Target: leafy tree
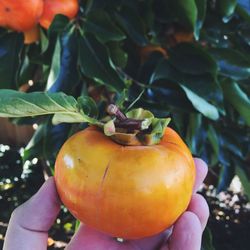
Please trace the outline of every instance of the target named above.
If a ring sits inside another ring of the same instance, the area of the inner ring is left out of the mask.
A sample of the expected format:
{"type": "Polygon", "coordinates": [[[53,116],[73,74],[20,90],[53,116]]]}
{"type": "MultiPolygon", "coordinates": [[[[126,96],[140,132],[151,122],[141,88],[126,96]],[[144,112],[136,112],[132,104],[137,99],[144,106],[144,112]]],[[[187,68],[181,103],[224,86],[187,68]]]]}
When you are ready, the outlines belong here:
{"type": "Polygon", "coordinates": [[[2,28],[0,32],[0,88],[9,90],[0,90],[0,116],[16,117],[11,120],[18,124],[38,124],[39,126],[30,142],[24,150],[23,161],[35,158],[44,159],[52,170],[57,152],[68,136],[85,126],[87,120],[105,116],[105,108],[108,103],[116,103],[124,110],[132,106],[147,108],[159,116],[172,116],[171,126],[178,131],[188,144],[193,154],[201,157],[208,162],[213,172],[218,173],[217,190],[225,190],[236,173],[243,183],[246,195],[250,196],[249,176],[250,104],[249,96],[250,66],[250,15],[243,0],[240,4],[235,0],[144,0],[138,1],[106,0],[80,1],[80,7],[77,17],[71,20],[62,15],[57,15],[48,31],[40,27],[40,40],[30,45],[25,45],[23,34],[2,28]],[[14,91],[27,88],[28,94],[14,91]],[[70,123],[77,121],[81,124],[70,123]]]}

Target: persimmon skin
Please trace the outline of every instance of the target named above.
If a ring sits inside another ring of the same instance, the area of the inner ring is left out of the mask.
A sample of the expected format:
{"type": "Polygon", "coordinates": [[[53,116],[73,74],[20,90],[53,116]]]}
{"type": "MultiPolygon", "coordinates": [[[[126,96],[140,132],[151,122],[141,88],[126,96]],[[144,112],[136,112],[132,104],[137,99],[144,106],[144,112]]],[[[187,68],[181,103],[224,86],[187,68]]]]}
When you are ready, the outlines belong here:
{"type": "Polygon", "coordinates": [[[62,147],[57,157],[55,168],[55,179],[58,192],[62,201],[73,215],[85,224],[112,236],[127,239],[137,239],[157,234],[171,226],[186,209],[191,198],[195,175],[195,168],[192,156],[188,148],[174,130],[167,128],[162,140],[158,145],[148,146],[123,146],[114,142],[100,131],[91,126],[83,131],[79,132],[68,139],[62,147]]]}
{"type": "Polygon", "coordinates": [[[41,26],[47,29],[48,29],[54,18],[57,14],[62,14],[66,16],[70,19],[74,18],[76,15],[79,9],[79,5],[78,0],[44,0],[44,10],[39,22],[41,26]]]}
{"type": "Polygon", "coordinates": [[[27,31],[35,27],[38,22],[39,19],[42,14],[43,8],[43,0],[1,0],[0,3],[0,25],[1,27],[5,27],[21,32],[27,31]]]}

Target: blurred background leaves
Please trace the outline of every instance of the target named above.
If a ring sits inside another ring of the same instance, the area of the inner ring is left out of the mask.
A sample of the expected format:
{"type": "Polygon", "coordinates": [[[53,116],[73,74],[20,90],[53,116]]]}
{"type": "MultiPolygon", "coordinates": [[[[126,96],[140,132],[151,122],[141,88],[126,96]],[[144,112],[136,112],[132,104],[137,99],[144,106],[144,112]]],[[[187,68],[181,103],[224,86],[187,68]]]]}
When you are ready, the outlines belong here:
{"type": "MultiPolygon", "coordinates": [[[[37,91],[47,91],[51,93],[62,91],[75,97],[83,95],[92,97],[96,102],[100,117],[105,116],[105,108],[108,103],[115,102],[125,109],[130,106],[147,108],[159,116],[172,116],[171,125],[182,136],[194,154],[204,159],[210,166],[209,175],[213,176],[211,184],[215,186],[219,192],[227,189],[236,173],[240,179],[246,196],[250,197],[249,179],[250,175],[250,127],[250,5],[249,1],[225,0],[144,0],[138,1],[106,0],[80,1],[80,9],[76,19],[70,20],[62,15],[57,15],[49,29],[40,28],[40,40],[30,45],[24,45],[23,34],[0,28],[0,87],[30,92],[37,91]]],[[[22,155],[12,160],[22,160],[23,164],[35,158],[42,162],[39,166],[42,172],[53,173],[53,165],[58,150],[68,136],[83,128],[85,124],[62,125],[52,126],[50,119],[41,117],[13,119],[13,123],[32,126],[36,129],[30,143],[21,143],[25,148],[22,155]]],[[[10,178],[10,173],[20,178],[21,164],[13,168],[13,163],[7,163],[12,169],[7,171],[4,167],[0,167],[1,184],[10,178]]],[[[212,249],[210,232],[206,231],[203,249],[212,249]]],[[[18,185],[13,179],[14,185],[18,185]]]]}

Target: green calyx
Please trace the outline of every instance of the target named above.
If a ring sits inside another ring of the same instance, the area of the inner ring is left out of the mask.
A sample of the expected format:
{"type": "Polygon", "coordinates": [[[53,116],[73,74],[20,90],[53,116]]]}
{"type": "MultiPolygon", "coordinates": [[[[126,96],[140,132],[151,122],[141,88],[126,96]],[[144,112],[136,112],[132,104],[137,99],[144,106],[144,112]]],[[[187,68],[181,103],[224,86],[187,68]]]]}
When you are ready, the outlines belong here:
{"type": "Polygon", "coordinates": [[[143,108],[134,109],[124,114],[114,105],[110,105],[108,108],[108,112],[112,118],[104,124],[103,129],[105,135],[111,137],[111,139],[120,144],[125,145],[134,146],[145,145],[154,145],[159,143],[164,135],[165,129],[169,123],[171,119],[169,118],[155,118],[153,114],[149,111],[142,109],[143,108]]]}

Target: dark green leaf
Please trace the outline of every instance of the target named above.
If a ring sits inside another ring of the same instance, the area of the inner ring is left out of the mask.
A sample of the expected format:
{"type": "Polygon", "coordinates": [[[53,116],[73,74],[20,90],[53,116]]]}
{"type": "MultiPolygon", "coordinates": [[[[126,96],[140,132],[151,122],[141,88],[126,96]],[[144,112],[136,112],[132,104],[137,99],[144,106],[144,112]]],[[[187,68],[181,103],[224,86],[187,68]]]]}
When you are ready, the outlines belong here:
{"type": "Polygon", "coordinates": [[[174,49],[170,50],[170,57],[169,59],[171,64],[172,64],[180,71],[185,73],[196,74],[200,74],[207,73],[216,74],[217,70],[216,62],[214,60],[206,50],[200,46],[189,43],[184,43],[177,45],[174,49]]]}
{"type": "Polygon", "coordinates": [[[51,88],[56,81],[59,75],[60,71],[61,52],[61,47],[60,40],[58,37],[54,51],[54,53],[52,59],[50,71],[47,81],[47,87],[46,85],[47,90],[51,88]]]}
{"type": "Polygon", "coordinates": [[[50,71],[47,82],[47,90],[52,93],[62,91],[68,94],[72,94],[72,90],[75,88],[79,81],[79,73],[77,67],[78,50],[77,43],[77,36],[74,28],[68,27],[70,28],[66,30],[61,34],[59,35],[57,40],[53,55],[50,71]]]}
{"type": "Polygon", "coordinates": [[[138,12],[137,14],[133,9],[128,7],[129,6],[123,6],[119,13],[115,13],[115,16],[118,22],[123,28],[126,32],[129,37],[136,43],[142,46],[145,46],[148,42],[148,40],[145,35],[145,28],[143,22],[140,17],[138,12]]]}
{"type": "Polygon", "coordinates": [[[109,52],[111,59],[115,66],[122,68],[125,68],[127,64],[128,58],[128,54],[123,50],[118,42],[109,42],[107,45],[109,49],[109,52]]]}
{"type": "Polygon", "coordinates": [[[238,33],[240,36],[245,42],[249,47],[250,45],[250,23],[246,23],[242,25],[238,28],[240,28],[238,32],[238,33]]]}
{"type": "Polygon", "coordinates": [[[239,177],[244,189],[244,192],[248,197],[250,200],[250,180],[248,175],[247,174],[246,170],[242,169],[242,168],[237,166],[236,169],[236,173],[238,176],[239,177]]]}
{"type": "Polygon", "coordinates": [[[19,33],[16,33],[12,32],[10,33],[6,33],[0,37],[0,88],[15,88],[17,83],[17,76],[20,56],[23,45],[23,35],[19,33]]]}
{"type": "Polygon", "coordinates": [[[49,40],[44,31],[42,30],[44,29],[40,29],[40,36],[41,52],[42,54],[48,49],[49,45],[49,40]]]}
{"type": "MultiPolygon", "coordinates": [[[[164,107],[166,108],[164,109],[169,111],[169,106],[177,108],[179,108],[178,112],[182,111],[187,113],[194,112],[195,110],[183,91],[180,91],[180,89],[175,83],[173,87],[172,83],[171,86],[167,85],[167,86],[160,87],[152,85],[152,88],[147,90],[145,93],[146,97],[144,101],[149,103],[148,104],[149,107],[146,108],[150,108],[155,105],[155,111],[156,113],[158,109],[162,109],[159,107],[164,107]]],[[[140,104],[144,107],[145,103],[140,104]]]]}
{"type": "Polygon", "coordinates": [[[217,64],[219,68],[219,73],[225,76],[228,76],[236,80],[245,79],[249,77],[250,77],[250,61],[242,54],[238,51],[233,49],[225,48],[214,48],[209,50],[209,51],[213,56],[217,62],[217,64]]]}
{"type": "Polygon", "coordinates": [[[194,33],[196,40],[200,39],[199,38],[200,32],[201,27],[202,29],[203,23],[205,19],[207,8],[207,0],[195,0],[195,1],[197,8],[198,13],[194,33]]]}
{"type": "Polygon", "coordinates": [[[211,230],[207,227],[206,228],[204,232],[203,231],[202,242],[202,246],[201,250],[215,250],[214,245],[213,247],[213,242],[211,230]]]}
{"type": "Polygon", "coordinates": [[[58,34],[62,32],[63,32],[63,31],[69,22],[68,16],[67,18],[66,16],[59,14],[57,14],[53,20],[48,30],[49,37],[50,36],[54,34],[58,34]]]}
{"type": "Polygon", "coordinates": [[[219,150],[219,143],[216,131],[212,125],[209,125],[207,133],[207,137],[209,142],[212,147],[213,150],[215,154],[214,153],[215,157],[214,162],[210,163],[213,165],[216,164],[218,160],[219,150]]]}
{"type": "Polygon", "coordinates": [[[102,42],[104,43],[108,41],[120,41],[126,38],[125,34],[119,29],[111,19],[107,12],[103,10],[99,9],[91,12],[88,14],[86,22],[84,23],[84,27],[83,27],[87,32],[92,33],[102,42]]]}
{"type": "Polygon", "coordinates": [[[228,80],[223,81],[221,85],[222,85],[223,91],[225,98],[240,114],[245,120],[248,126],[249,125],[250,127],[250,101],[248,97],[244,91],[239,87],[237,83],[232,81],[228,79],[228,80]]]}
{"type": "Polygon", "coordinates": [[[35,71],[36,67],[36,65],[31,62],[30,61],[29,57],[26,55],[23,60],[21,64],[21,66],[18,77],[18,86],[20,86],[26,83],[33,78],[33,75],[35,71]]]}
{"type": "Polygon", "coordinates": [[[190,114],[189,117],[189,121],[187,127],[186,142],[192,153],[197,155],[197,140],[196,136],[198,133],[202,124],[202,119],[201,114],[190,114]]]}
{"type": "Polygon", "coordinates": [[[231,16],[234,12],[237,5],[237,0],[218,0],[219,9],[220,13],[223,17],[227,17],[231,16]]]}
{"type": "Polygon", "coordinates": [[[170,1],[166,1],[166,6],[168,9],[168,11],[167,12],[171,14],[169,15],[175,16],[180,23],[185,26],[191,30],[194,30],[195,28],[198,13],[197,12],[197,7],[195,1],[196,0],[184,0],[186,1],[180,0],[168,0],[170,1]]]}
{"type": "Polygon", "coordinates": [[[250,23],[250,15],[248,11],[243,7],[239,4],[237,4],[236,9],[237,10],[235,10],[238,15],[242,18],[249,23],[250,23]]]}
{"type": "Polygon", "coordinates": [[[235,166],[231,165],[229,161],[230,161],[231,157],[229,152],[225,151],[224,152],[221,150],[219,155],[219,159],[222,163],[222,157],[223,159],[223,164],[220,168],[219,183],[218,181],[217,191],[218,193],[222,191],[222,190],[226,190],[229,186],[232,180],[235,175],[235,166]]]}
{"type": "Polygon", "coordinates": [[[92,117],[97,117],[98,115],[98,109],[96,104],[93,99],[88,96],[80,96],[77,100],[79,109],[83,111],[84,113],[85,114],[92,117]]]}
{"type": "Polygon", "coordinates": [[[107,48],[96,39],[93,35],[86,33],[79,38],[79,58],[81,70],[83,74],[99,82],[108,86],[114,90],[121,91],[124,87],[124,83],[121,79],[116,71],[111,64],[107,48]]]}
{"type": "Polygon", "coordinates": [[[208,99],[209,99],[206,94],[208,89],[210,89],[214,85],[210,84],[206,85],[204,93],[199,91],[202,89],[202,83],[198,84],[195,83],[195,81],[190,81],[189,76],[184,75],[180,72],[179,72],[171,66],[167,60],[162,60],[157,67],[152,76],[150,82],[152,83],[158,80],[165,79],[167,79],[178,83],[181,88],[183,89],[189,100],[197,110],[207,117],[211,119],[215,120],[219,118],[219,114],[218,111],[215,106],[214,106],[208,102],[203,98],[202,99],[203,95],[208,99]],[[203,94],[202,96],[200,95],[203,94]]]}

